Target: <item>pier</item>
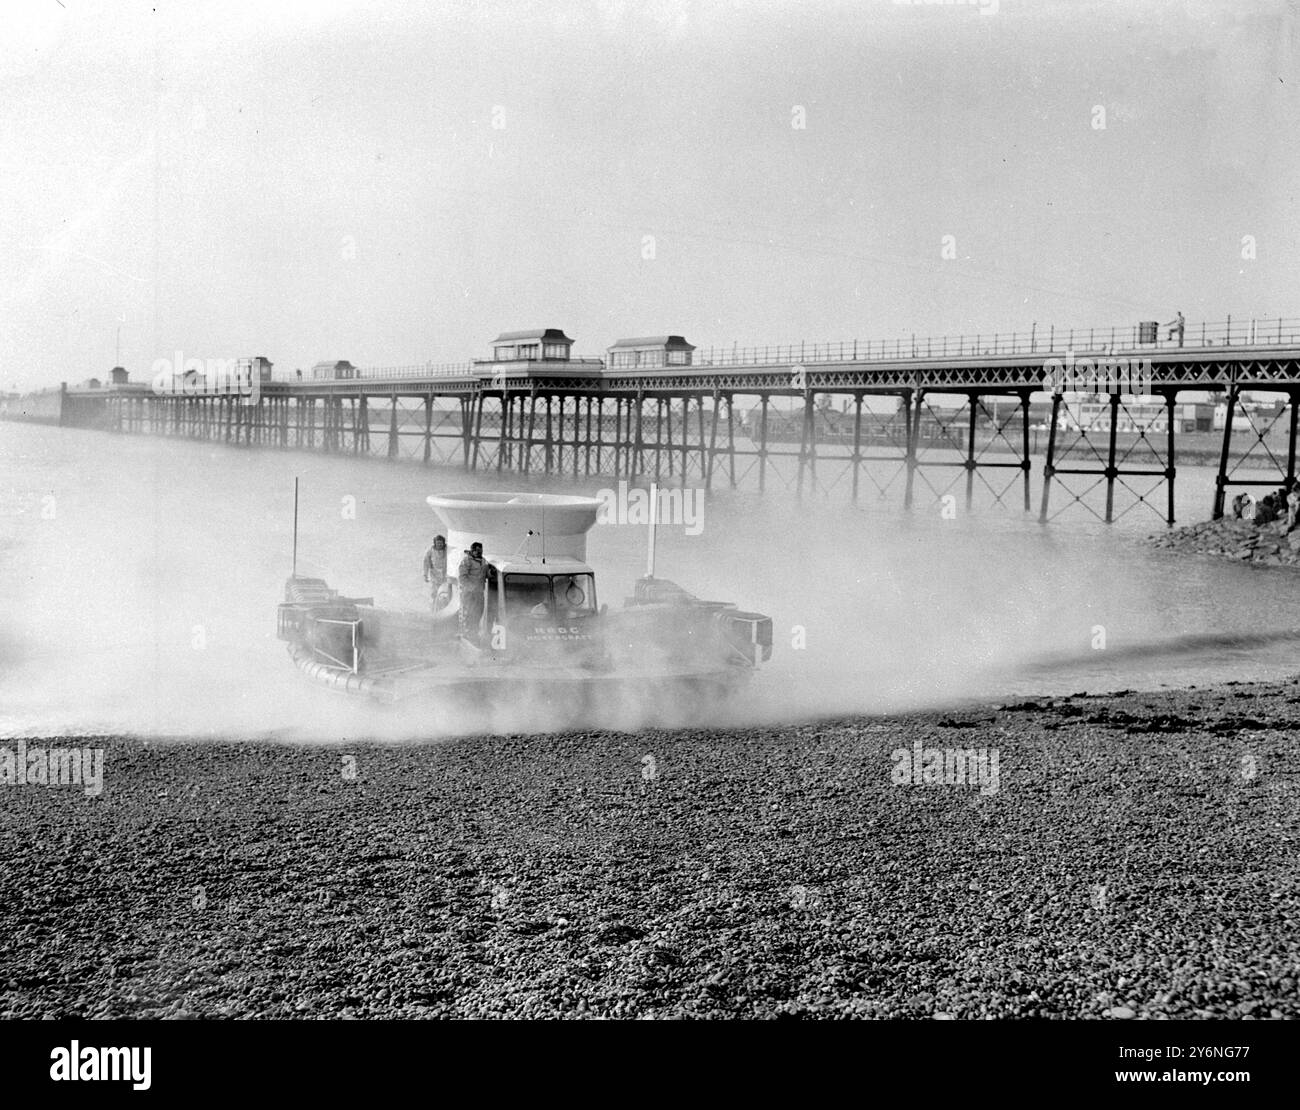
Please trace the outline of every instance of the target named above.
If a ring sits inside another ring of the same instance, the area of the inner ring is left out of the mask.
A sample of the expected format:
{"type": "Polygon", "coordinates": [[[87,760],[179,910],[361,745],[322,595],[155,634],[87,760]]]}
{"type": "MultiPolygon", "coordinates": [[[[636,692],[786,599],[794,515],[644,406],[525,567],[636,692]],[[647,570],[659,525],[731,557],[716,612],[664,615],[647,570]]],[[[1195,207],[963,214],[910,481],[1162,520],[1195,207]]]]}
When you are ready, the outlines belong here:
{"type": "Polygon", "coordinates": [[[1229,321],[1187,325],[1178,342],[1156,336],[1149,325],[900,339],[700,350],[676,335],[617,341],[599,358],[572,358],[572,341],[559,329],[504,333],[494,342],[492,357],[454,365],[358,369],[345,362],[318,365],[310,378],[275,376],[265,359],[250,359],[236,389],[191,370],[168,381],[133,381],[118,367],[109,382],[3,398],[0,416],[123,433],[190,438],[238,446],[373,457],[483,470],[574,477],[605,476],[680,485],[783,487],[802,495],[902,501],[963,499],[968,509],[984,486],[996,505],[1048,519],[1081,504],[1108,523],[1143,503],[1172,525],[1178,444],[1189,431],[1209,432],[1205,413],[1188,414],[1179,393],[1206,391],[1225,406],[1213,514],[1221,517],[1230,487],[1294,485],[1296,477],[1297,400],[1300,396],[1300,319],[1229,321]],[[1089,403],[1072,402],[1060,371],[1084,369],[1102,381],[1118,367],[1141,367],[1146,401],[1117,387],[1097,390],[1089,403]],[[1286,397],[1265,414],[1242,404],[1252,390],[1286,397]],[[1046,448],[1040,488],[1035,497],[1031,463],[1036,439],[1046,448]],[[1085,500],[1095,488],[1104,491],[1104,510],[1085,500]]]}

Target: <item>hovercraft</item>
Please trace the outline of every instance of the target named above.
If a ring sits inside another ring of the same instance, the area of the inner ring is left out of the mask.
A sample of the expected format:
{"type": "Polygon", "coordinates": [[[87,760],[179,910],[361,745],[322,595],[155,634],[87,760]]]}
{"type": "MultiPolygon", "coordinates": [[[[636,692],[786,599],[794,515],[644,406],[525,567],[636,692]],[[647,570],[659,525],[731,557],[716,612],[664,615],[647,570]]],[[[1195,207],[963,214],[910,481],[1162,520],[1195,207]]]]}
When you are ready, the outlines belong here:
{"type": "Polygon", "coordinates": [[[452,575],[470,544],[481,543],[487,578],[481,607],[454,593],[452,603],[436,615],[377,607],[373,597],[344,596],[321,579],[296,574],[296,491],[295,495],[295,563],[276,617],[278,638],[287,642],[291,659],[307,677],[332,690],[386,702],[402,702],[423,697],[468,697],[490,701],[498,691],[515,691],[542,702],[572,701],[574,690],[672,697],[683,691],[703,691],[710,699],[734,692],[772,653],[772,619],[725,602],[701,599],[654,573],[655,490],[652,486],[648,566],[618,610],[598,600],[595,570],[586,561],[586,539],[603,502],[593,498],[537,493],[455,493],[426,499],[447,529],[448,567],[452,575]]]}

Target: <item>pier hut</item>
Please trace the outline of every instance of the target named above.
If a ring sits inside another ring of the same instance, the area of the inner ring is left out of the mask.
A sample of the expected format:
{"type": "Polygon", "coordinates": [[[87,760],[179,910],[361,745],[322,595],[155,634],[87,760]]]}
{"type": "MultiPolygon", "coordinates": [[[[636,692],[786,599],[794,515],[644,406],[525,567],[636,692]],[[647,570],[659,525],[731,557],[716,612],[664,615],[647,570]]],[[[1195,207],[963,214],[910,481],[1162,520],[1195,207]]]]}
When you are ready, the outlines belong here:
{"type": "Polygon", "coordinates": [[[356,368],[348,360],[324,360],[313,365],[311,373],[312,378],[316,380],[337,380],[352,379],[357,377],[356,368]]]}
{"type": "Polygon", "coordinates": [[[609,368],[614,369],[628,369],[670,367],[686,367],[692,365],[693,353],[696,348],[679,335],[619,339],[607,351],[609,368]]]}
{"type": "Polygon", "coordinates": [[[253,356],[249,358],[240,359],[238,368],[239,378],[251,381],[268,382],[272,380],[272,373],[273,363],[264,356],[253,356]]]}
{"type": "Polygon", "coordinates": [[[502,332],[492,343],[492,359],[476,359],[473,363],[473,374],[500,386],[505,379],[513,383],[548,379],[566,380],[575,379],[598,379],[606,366],[601,359],[576,359],[572,357],[573,340],[558,328],[543,328],[520,331],[502,332]]]}
{"type": "Polygon", "coordinates": [[[547,328],[501,333],[493,343],[493,360],[499,362],[532,361],[570,361],[573,340],[566,336],[562,329],[547,328]]]}

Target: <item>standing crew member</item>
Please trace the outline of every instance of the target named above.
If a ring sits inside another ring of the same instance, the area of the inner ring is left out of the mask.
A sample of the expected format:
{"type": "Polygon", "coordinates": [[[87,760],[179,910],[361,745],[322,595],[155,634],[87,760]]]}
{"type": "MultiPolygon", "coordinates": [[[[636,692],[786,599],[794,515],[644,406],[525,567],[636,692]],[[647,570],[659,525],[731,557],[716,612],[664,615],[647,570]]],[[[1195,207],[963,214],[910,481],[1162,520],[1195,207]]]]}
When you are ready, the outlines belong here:
{"type": "Polygon", "coordinates": [[[484,610],[487,565],[482,555],[482,543],[474,542],[459,564],[458,579],[460,594],[460,634],[476,644],[479,640],[479,632],[484,610]]]}
{"type": "Polygon", "coordinates": [[[1183,314],[1178,311],[1174,320],[1167,325],[1169,328],[1169,338],[1173,339],[1176,333],[1178,340],[1178,346],[1183,347],[1185,322],[1183,314]]]}
{"type": "Polygon", "coordinates": [[[431,585],[431,608],[435,614],[448,605],[450,601],[450,583],[448,579],[447,564],[448,557],[445,536],[437,535],[424,555],[423,564],[423,573],[425,582],[431,585]]]}

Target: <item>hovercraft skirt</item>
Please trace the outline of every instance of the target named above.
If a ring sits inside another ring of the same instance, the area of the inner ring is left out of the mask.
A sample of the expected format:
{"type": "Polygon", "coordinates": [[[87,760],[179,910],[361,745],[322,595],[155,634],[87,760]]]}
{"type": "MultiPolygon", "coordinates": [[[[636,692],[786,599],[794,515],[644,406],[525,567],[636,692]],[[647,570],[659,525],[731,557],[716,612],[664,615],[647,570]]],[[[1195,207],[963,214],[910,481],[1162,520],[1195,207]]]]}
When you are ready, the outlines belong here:
{"type": "Polygon", "coordinates": [[[289,649],[291,657],[296,665],[313,680],[332,689],[349,694],[366,696],[385,701],[393,701],[394,694],[390,684],[386,681],[369,676],[355,674],[350,671],[326,664],[314,658],[309,650],[300,645],[294,644],[289,649]]]}

